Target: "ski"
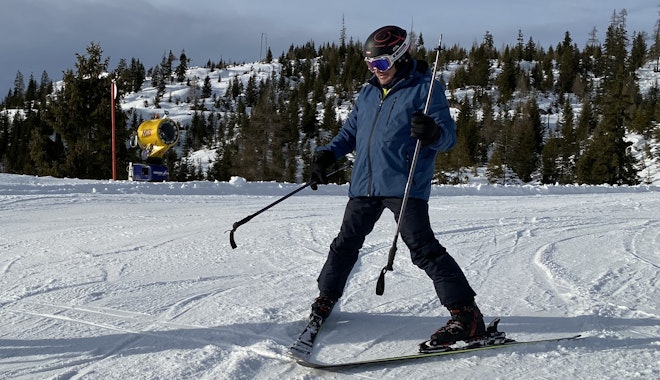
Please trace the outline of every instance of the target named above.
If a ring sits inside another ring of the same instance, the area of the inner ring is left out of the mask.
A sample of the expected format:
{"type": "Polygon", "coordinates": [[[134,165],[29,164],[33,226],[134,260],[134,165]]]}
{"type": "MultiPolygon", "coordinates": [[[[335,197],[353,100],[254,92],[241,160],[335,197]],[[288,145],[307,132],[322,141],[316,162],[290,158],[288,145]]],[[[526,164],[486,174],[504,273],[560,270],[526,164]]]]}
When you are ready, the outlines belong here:
{"type": "Polygon", "coordinates": [[[307,324],[299,336],[289,348],[289,353],[294,359],[305,362],[309,359],[312,353],[314,342],[323,323],[324,319],[316,314],[312,314],[307,324]]]}
{"type": "Polygon", "coordinates": [[[523,341],[510,340],[504,343],[480,346],[469,346],[465,348],[448,348],[442,351],[387,357],[355,361],[351,361],[338,363],[327,363],[308,360],[298,359],[297,363],[303,366],[315,369],[329,370],[364,366],[375,365],[380,365],[398,362],[397,363],[436,357],[472,353],[474,352],[488,350],[503,348],[514,346],[527,345],[578,339],[582,335],[574,335],[565,337],[523,341]]]}

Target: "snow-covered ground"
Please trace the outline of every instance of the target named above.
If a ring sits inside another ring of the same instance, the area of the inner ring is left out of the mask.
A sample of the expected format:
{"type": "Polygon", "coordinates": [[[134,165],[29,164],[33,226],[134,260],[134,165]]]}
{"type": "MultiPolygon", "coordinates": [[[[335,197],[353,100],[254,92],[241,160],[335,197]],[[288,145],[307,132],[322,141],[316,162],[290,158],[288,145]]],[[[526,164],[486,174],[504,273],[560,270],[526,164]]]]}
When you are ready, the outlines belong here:
{"type": "MultiPolygon", "coordinates": [[[[332,238],[337,233],[346,199],[346,186],[328,185],[315,192],[307,189],[251,220],[236,231],[237,250],[230,249],[227,232],[237,222],[300,186],[295,184],[249,183],[237,177],[230,182],[146,183],[60,179],[0,174],[0,378],[25,379],[304,379],[327,378],[416,379],[440,378],[464,379],[601,379],[660,378],[660,187],[508,186],[478,185],[434,188],[429,206],[436,235],[460,263],[479,294],[477,300],[487,318],[502,317],[501,329],[517,340],[584,334],[583,340],[510,348],[387,366],[326,372],[301,368],[286,356],[286,348],[299,333],[317,289],[315,282],[332,238]]],[[[412,264],[401,242],[393,271],[387,274],[385,295],[375,296],[375,284],[392,242],[395,225],[391,216],[386,213],[368,238],[346,292],[320,336],[314,358],[325,362],[413,353],[420,342],[447,320],[447,313],[437,301],[430,280],[412,264]]]]}

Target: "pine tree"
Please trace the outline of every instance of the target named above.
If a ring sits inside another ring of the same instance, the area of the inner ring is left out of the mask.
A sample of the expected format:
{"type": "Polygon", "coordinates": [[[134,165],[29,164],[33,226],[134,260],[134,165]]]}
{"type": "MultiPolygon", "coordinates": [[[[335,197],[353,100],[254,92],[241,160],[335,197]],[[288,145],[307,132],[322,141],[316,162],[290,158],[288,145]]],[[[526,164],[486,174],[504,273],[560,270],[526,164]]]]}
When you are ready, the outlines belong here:
{"type": "Polygon", "coordinates": [[[256,72],[249,77],[245,91],[245,100],[246,106],[251,107],[255,105],[258,102],[259,88],[257,83],[256,72]]]}
{"type": "Polygon", "coordinates": [[[653,42],[651,46],[649,54],[651,59],[655,60],[655,65],[654,69],[655,73],[660,71],[660,19],[657,19],[654,27],[653,38],[653,42]]]}
{"type": "MultiPolygon", "coordinates": [[[[103,58],[101,46],[92,42],[86,49],[87,55],[77,55],[76,72],[69,70],[64,73],[63,86],[55,95],[47,109],[46,121],[53,130],[62,137],[66,147],[65,158],[61,166],[61,174],[69,177],[98,179],[111,178],[111,132],[110,85],[113,78],[106,76],[109,58],[103,58]]],[[[119,107],[119,100],[116,105],[117,142],[128,141],[128,131],[120,126],[125,125],[124,116],[119,107]]],[[[125,167],[127,154],[123,144],[119,143],[117,147],[118,157],[118,167],[125,167]]]]}
{"type": "Polygon", "coordinates": [[[514,56],[507,46],[502,56],[502,70],[496,81],[500,93],[499,104],[506,104],[513,96],[513,94],[517,86],[519,72],[519,68],[514,56]]]}
{"type": "Polygon", "coordinates": [[[323,130],[334,136],[338,131],[336,130],[337,124],[337,114],[335,108],[335,103],[336,99],[332,96],[328,96],[324,104],[322,120],[320,127],[323,130]]]}
{"type": "Polygon", "coordinates": [[[210,79],[211,78],[207,75],[204,80],[204,83],[202,89],[202,98],[210,98],[212,94],[212,87],[210,79]]]}
{"type": "Polygon", "coordinates": [[[632,46],[630,50],[629,65],[629,70],[633,72],[637,69],[643,66],[647,57],[647,48],[646,41],[648,37],[645,32],[637,32],[633,38],[632,46]]]}
{"type": "Polygon", "coordinates": [[[635,167],[636,161],[632,155],[629,148],[631,144],[623,139],[626,133],[625,129],[631,118],[629,112],[634,98],[638,95],[633,75],[626,65],[626,55],[627,37],[625,29],[625,10],[618,15],[614,14],[606,36],[605,49],[605,56],[610,58],[605,63],[605,77],[603,81],[601,100],[602,118],[595,129],[591,141],[577,163],[577,182],[588,184],[638,184],[638,180],[635,167]]]}
{"type": "Polygon", "coordinates": [[[22,108],[24,104],[25,100],[25,83],[23,74],[19,71],[17,71],[14,82],[13,92],[10,92],[10,96],[7,101],[7,106],[10,108],[22,108]]]}
{"type": "Polygon", "coordinates": [[[479,131],[479,124],[477,116],[469,99],[466,98],[459,103],[459,112],[456,119],[457,131],[457,142],[455,147],[446,154],[439,154],[437,160],[437,170],[436,177],[440,182],[445,183],[449,182],[454,183],[464,182],[461,174],[464,169],[477,164],[480,159],[480,147],[482,146],[479,131]],[[448,179],[441,175],[442,170],[457,172],[458,174],[455,180],[448,179]]]}
{"type": "Polygon", "coordinates": [[[186,72],[188,68],[188,60],[184,50],[182,51],[179,58],[179,65],[176,67],[175,72],[177,82],[181,83],[185,81],[186,77],[185,79],[186,72]]]}
{"type": "Polygon", "coordinates": [[[469,79],[468,84],[478,86],[485,88],[489,85],[491,72],[491,63],[490,61],[493,56],[492,37],[488,32],[484,41],[484,42],[470,53],[470,60],[468,66],[468,77],[469,79]]]}
{"type": "MultiPolygon", "coordinates": [[[[512,127],[508,133],[510,136],[510,145],[508,148],[507,160],[510,167],[522,181],[527,182],[532,181],[532,174],[538,169],[537,140],[537,132],[535,129],[535,122],[529,112],[524,112],[523,108],[519,108],[516,113],[512,121],[512,127]]],[[[529,109],[529,106],[524,107],[529,109]]]]}
{"type": "Polygon", "coordinates": [[[48,75],[46,71],[43,71],[40,81],[39,88],[39,102],[45,105],[47,97],[53,92],[53,84],[48,75]]]}
{"type": "Polygon", "coordinates": [[[560,162],[560,139],[551,131],[548,139],[544,145],[541,157],[542,164],[541,173],[541,182],[545,184],[555,184],[560,182],[561,174],[558,167],[560,162]]]}
{"type": "Polygon", "coordinates": [[[7,172],[8,170],[9,163],[7,155],[9,146],[10,138],[10,125],[11,125],[8,114],[4,112],[0,112],[0,172],[7,172]]]}
{"type": "Polygon", "coordinates": [[[574,118],[571,100],[567,97],[565,101],[560,120],[558,124],[560,136],[556,141],[558,142],[558,151],[559,155],[557,164],[558,166],[559,182],[563,184],[575,183],[575,163],[579,155],[580,149],[577,139],[577,135],[574,126],[574,118]]]}
{"type": "MultiPolygon", "coordinates": [[[[30,137],[32,132],[26,118],[32,112],[28,112],[27,115],[24,113],[16,113],[11,122],[11,130],[8,136],[8,145],[6,154],[7,160],[5,167],[5,171],[12,173],[19,173],[23,174],[25,169],[29,166],[29,154],[28,146],[30,137]]],[[[36,174],[32,172],[28,172],[28,174],[36,174]]]]}
{"type": "Polygon", "coordinates": [[[582,102],[581,111],[577,121],[576,132],[576,138],[580,146],[580,150],[583,150],[585,144],[590,135],[592,134],[598,123],[597,115],[595,115],[593,105],[592,106],[593,101],[589,97],[585,97],[582,102]]]}
{"type": "Polygon", "coordinates": [[[191,124],[189,129],[190,135],[190,140],[189,145],[190,149],[194,150],[198,150],[207,145],[209,137],[206,132],[207,131],[206,124],[203,113],[196,111],[192,114],[191,124]]]}
{"type": "Polygon", "coordinates": [[[579,56],[577,52],[577,46],[574,46],[569,32],[566,32],[564,40],[557,50],[557,54],[559,55],[559,66],[558,89],[558,93],[567,93],[572,92],[574,81],[578,73],[579,60],[579,56]]]}
{"type": "Polygon", "coordinates": [[[538,50],[537,46],[532,37],[531,36],[525,46],[524,51],[523,59],[526,61],[531,62],[537,59],[536,58],[536,57],[538,50]]]}
{"type": "Polygon", "coordinates": [[[500,123],[502,126],[498,133],[492,146],[492,153],[488,161],[486,175],[490,183],[495,183],[506,184],[508,181],[507,175],[510,163],[510,156],[514,146],[513,139],[513,135],[514,127],[513,118],[508,117],[506,112],[503,111],[499,118],[500,123]]]}
{"type": "Polygon", "coordinates": [[[655,126],[656,117],[655,119],[656,110],[659,106],[660,90],[657,83],[654,86],[650,88],[646,97],[639,99],[633,110],[630,129],[648,138],[652,138],[652,133],[655,126]]]}
{"type": "Polygon", "coordinates": [[[162,78],[165,83],[171,83],[172,77],[172,65],[175,59],[175,57],[171,50],[170,50],[168,55],[163,55],[160,66],[161,70],[162,78]]]}
{"type": "Polygon", "coordinates": [[[35,80],[33,75],[30,75],[27,88],[25,92],[25,100],[26,104],[25,107],[30,108],[32,107],[33,102],[34,102],[39,99],[38,98],[38,86],[36,80],[35,80]]]}

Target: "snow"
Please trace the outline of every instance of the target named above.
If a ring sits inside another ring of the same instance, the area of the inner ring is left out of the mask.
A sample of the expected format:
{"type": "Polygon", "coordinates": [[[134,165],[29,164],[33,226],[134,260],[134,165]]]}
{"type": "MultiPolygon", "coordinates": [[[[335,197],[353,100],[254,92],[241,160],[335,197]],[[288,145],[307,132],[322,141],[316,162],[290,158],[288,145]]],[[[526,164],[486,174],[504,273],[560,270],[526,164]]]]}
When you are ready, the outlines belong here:
{"type": "MultiPolygon", "coordinates": [[[[310,304],[317,293],[315,280],[341,221],[347,186],[325,185],[315,192],[307,188],[236,229],[237,250],[230,249],[227,232],[234,223],[276,201],[301,185],[269,182],[255,183],[236,176],[227,182],[149,183],[68,179],[0,174],[0,321],[0,379],[333,379],[356,378],[401,379],[454,378],[459,379],[660,378],[660,188],[656,186],[498,186],[483,184],[434,187],[429,207],[436,235],[463,268],[478,294],[477,300],[487,320],[502,317],[500,328],[519,340],[583,334],[583,340],[509,348],[401,364],[327,372],[300,367],[286,356],[286,348],[302,329],[310,304]]],[[[346,291],[322,332],[313,358],[331,362],[411,353],[449,316],[436,299],[430,280],[410,262],[407,250],[400,241],[393,272],[387,272],[385,295],[375,296],[375,282],[387,259],[396,225],[386,212],[367,239],[346,291]]]]}
{"type": "MultiPolygon", "coordinates": [[[[122,99],[121,106],[124,111],[134,110],[145,120],[165,116],[183,125],[190,124],[194,112],[189,101],[193,98],[187,80],[181,83],[174,80],[166,85],[166,90],[157,108],[154,104],[154,100],[157,94],[157,88],[152,86],[151,78],[147,78],[139,92],[133,92],[126,94],[122,99]]],[[[279,72],[282,64],[275,63],[256,63],[233,65],[223,69],[211,69],[199,67],[190,67],[186,72],[186,78],[191,80],[191,84],[196,83],[197,98],[201,97],[201,89],[207,76],[209,77],[212,92],[218,99],[224,96],[232,80],[240,80],[246,87],[250,77],[255,76],[257,82],[268,79],[274,71],[279,72]]],[[[207,109],[214,109],[212,98],[197,99],[204,103],[207,109]]]]}

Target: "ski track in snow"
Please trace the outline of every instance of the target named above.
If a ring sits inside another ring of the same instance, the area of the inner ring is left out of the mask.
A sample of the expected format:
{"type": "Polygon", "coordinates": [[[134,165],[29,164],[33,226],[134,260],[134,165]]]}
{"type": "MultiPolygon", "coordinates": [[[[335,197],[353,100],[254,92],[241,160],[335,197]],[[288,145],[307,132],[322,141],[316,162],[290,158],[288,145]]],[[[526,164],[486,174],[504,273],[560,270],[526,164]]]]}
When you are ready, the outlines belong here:
{"type": "MultiPolygon", "coordinates": [[[[477,300],[487,319],[502,317],[501,329],[520,340],[584,334],[579,341],[511,348],[399,365],[324,372],[300,367],[286,356],[286,348],[302,329],[311,301],[316,295],[316,278],[339,226],[346,201],[345,186],[325,186],[317,192],[305,191],[236,229],[237,250],[229,247],[227,231],[237,222],[294,189],[296,185],[260,184],[148,184],[40,178],[0,174],[0,319],[0,379],[229,379],[314,378],[421,379],[450,375],[454,378],[660,378],[660,197],[658,188],[561,188],[534,189],[524,187],[436,188],[429,203],[432,223],[437,237],[464,269],[478,295],[477,300]]],[[[445,322],[448,314],[438,302],[429,279],[410,262],[409,253],[399,238],[394,270],[387,273],[385,295],[375,296],[375,281],[386,262],[396,225],[387,210],[367,239],[346,291],[321,333],[313,358],[324,361],[373,358],[415,352],[417,344],[445,322]]]]}

